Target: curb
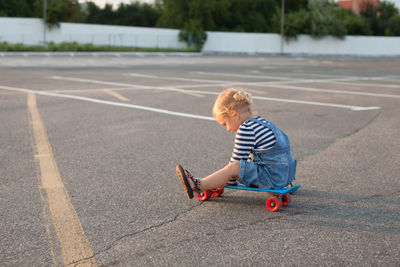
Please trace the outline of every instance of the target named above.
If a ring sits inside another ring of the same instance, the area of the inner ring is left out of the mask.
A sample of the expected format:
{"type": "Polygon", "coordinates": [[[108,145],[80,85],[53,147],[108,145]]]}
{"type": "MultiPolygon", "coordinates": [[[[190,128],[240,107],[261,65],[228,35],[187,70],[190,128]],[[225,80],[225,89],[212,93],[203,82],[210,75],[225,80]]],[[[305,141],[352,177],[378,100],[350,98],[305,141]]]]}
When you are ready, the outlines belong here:
{"type": "Polygon", "coordinates": [[[135,56],[140,57],[155,56],[164,57],[171,56],[190,57],[201,56],[204,54],[200,52],[197,53],[189,52],[0,52],[0,57],[14,56],[33,57],[37,56],[54,57],[60,56],[61,57],[66,57],[66,56],[70,57],[91,56],[91,57],[106,56],[118,57],[127,56],[135,56]]]}

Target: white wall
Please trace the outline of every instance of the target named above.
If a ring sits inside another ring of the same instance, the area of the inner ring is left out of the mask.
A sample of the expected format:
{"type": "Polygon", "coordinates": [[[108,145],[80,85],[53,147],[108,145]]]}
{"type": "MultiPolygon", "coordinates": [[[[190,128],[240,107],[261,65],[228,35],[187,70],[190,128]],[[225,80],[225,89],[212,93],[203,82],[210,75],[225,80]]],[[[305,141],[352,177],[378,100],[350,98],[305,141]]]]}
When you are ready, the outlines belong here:
{"type": "Polygon", "coordinates": [[[276,34],[262,34],[240,33],[214,32],[207,32],[207,40],[203,48],[203,52],[217,52],[240,53],[279,53],[281,40],[280,36],[276,34]]]}
{"type": "MultiPolygon", "coordinates": [[[[88,24],[71,23],[60,23],[60,28],[46,29],[46,42],[52,41],[57,43],[64,42],[92,43],[98,45],[107,45],[130,46],[152,48],[158,47],[161,48],[185,48],[186,44],[178,40],[179,30],[154,28],[119,26],[88,24]]],[[[0,17],[0,42],[5,41],[12,43],[22,43],[32,45],[43,43],[44,39],[44,30],[42,20],[33,18],[4,18],[0,17]]]]}
{"type": "Polygon", "coordinates": [[[43,40],[43,24],[40,19],[24,18],[14,18],[0,17],[0,42],[6,41],[10,43],[38,44],[43,40]]]}
{"type": "Polygon", "coordinates": [[[156,47],[163,48],[182,48],[186,47],[185,43],[179,42],[178,38],[179,30],[171,29],[148,28],[144,27],[113,26],[109,25],[82,24],[75,23],[61,23],[60,28],[52,30],[48,34],[48,39],[57,43],[66,41],[68,42],[75,41],[79,43],[91,43],[101,45],[131,46],[152,48],[156,47]]]}
{"type": "MultiPolygon", "coordinates": [[[[309,36],[304,35],[300,35],[296,41],[284,42],[283,52],[291,54],[338,55],[376,56],[383,55],[387,56],[400,55],[400,37],[390,37],[348,36],[343,40],[332,37],[328,37],[321,39],[314,39],[309,36]]],[[[206,43],[203,48],[203,52],[219,52],[242,53],[281,53],[281,40],[280,35],[276,34],[229,33],[219,32],[207,32],[208,38],[206,43]]]]}
{"type": "MultiPolygon", "coordinates": [[[[154,28],[117,26],[70,23],[61,23],[59,28],[47,31],[46,37],[47,41],[60,42],[67,42],[92,43],[98,45],[114,45],[158,48],[186,48],[185,43],[178,41],[179,30],[154,28]]],[[[400,37],[383,37],[347,36],[344,41],[331,37],[317,40],[305,35],[300,35],[298,40],[284,43],[283,52],[293,54],[351,55],[390,56],[400,56],[400,37]]],[[[281,53],[281,42],[280,35],[275,34],[214,32],[207,32],[208,37],[202,52],[237,53],[281,53]]],[[[0,18],[0,42],[5,41],[12,43],[39,44],[43,42],[43,24],[40,19],[24,18],[0,18]]]]}
{"type": "Polygon", "coordinates": [[[391,56],[392,55],[400,55],[400,37],[384,37],[352,36],[348,36],[343,40],[338,39],[333,37],[329,37],[317,40],[305,35],[300,35],[297,42],[290,42],[285,44],[284,49],[284,53],[300,54],[298,53],[336,55],[337,54],[350,55],[358,55],[362,56],[375,55],[391,56]]]}

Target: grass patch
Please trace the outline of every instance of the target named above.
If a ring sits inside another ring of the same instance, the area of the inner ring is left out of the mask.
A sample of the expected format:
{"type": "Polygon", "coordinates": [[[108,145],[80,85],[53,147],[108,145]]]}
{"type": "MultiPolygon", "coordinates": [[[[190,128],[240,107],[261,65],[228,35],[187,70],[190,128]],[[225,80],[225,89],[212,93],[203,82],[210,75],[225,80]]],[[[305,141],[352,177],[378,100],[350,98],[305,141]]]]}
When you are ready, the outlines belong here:
{"type": "Polygon", "coordinates": [[[82,44],[75,42],[65,42],[57,44],[53,42],[49,42],[46,46],[36,45],[10,44],[6,42],[0,42],[0,51],[5,52],[200,52],[200,50],[195,48],[179,49],[153,48],[146,48],[132,47],[118,46],[96,45],[91,44],[87,43],[86,44],[82,44]]]}

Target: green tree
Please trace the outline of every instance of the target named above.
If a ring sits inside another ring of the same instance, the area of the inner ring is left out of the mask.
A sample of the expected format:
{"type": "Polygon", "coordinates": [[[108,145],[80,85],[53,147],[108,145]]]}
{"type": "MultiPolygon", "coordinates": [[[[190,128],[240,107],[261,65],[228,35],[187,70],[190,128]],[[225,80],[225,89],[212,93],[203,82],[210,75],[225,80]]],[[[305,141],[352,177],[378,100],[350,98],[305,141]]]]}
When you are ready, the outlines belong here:
{"type": "MultiPolygon", "coordinates": [[[[310,17],[308,11],[305,9],[300,9],[300,10],[293,12],[291,12],[285,15],[284,34],[285,38],[289,41],[290,40],[297,39],[298,34],[309,34],[310,24],[310,17]]],[[[280,15],[278,17],[280,20],[280,15]]]]}
{"type": "Polygon", "coordinates": [[[34,2],[36,1],[22,0],[0,0],[0,16],[5,17],[33,17],[36,15],[34,7],[34,2]]]}
{"type": "Polygon", "coordinates": [[[104,8],[100,8],[92,2],[88,2],[86,8],[86,14],[85,23],[117,25],[136,26],[155,27],[159,18],[161,14],[161,9],[159,4],[152,5],[145,3],[134,2],[130,4],[125,4],[121,3],[116,10],[112,8],[112,5],[107,4],[104,8]]]}
{"type": "Polygon", "coordinates": [[[343,22],[346,29],[348,35],[370,35],[373,33],[370,29],[368,24],[360,17],[356,15],[356,14],[349,10],[341,9],[337,9],[335,13],[336,17],[343,22]]]}
{"type": "Polygon", "coordinates": [[[393,3],[390,3],[385,1],[383,2],[382,2],[380,6],[378,6],[377,10],[379,25],[379,33],[385,35],[390,36],[395,35],[399,35],[398,19],[399,11],[393,3]]]}
{"type": "Polygon", "coordinates": [[[115,12],[115,19],[114,24],[121,25],[143,26],[146,27],[154,27],[157,23],[158,19],[161,14],[161,12],[158,6],[149,5],[151,4],[135,2],[130,4],[120,4],[118,8],[115,12]]]}
{"type": "Polygon", "coordinates": [[[396,28],[395,17],[399,16],[399,11],[394,4],[384,1],[379,6],[375,6],[370,3],[366,3],[361,9],[360,15],[366,22],[374,35],[381,35],[379,36],[388,35],[397,35],[394,33],[398,31],[394,28],[396,28]]]}
{"type": "MultiPolygon", "coordinates": [[[[80,5],[77,0],[47,0],[47,13],[46,22],[49,27],[54,27],[58,26],[60,22],[82,22],[84,18],[84,14],[81,9],[80,5]]],[[[43,17],[43,0],[35,0],[32,7],[37,17],[43,17]]]]}
{"type": "Polygon", "coordinates": [[[212,27],[214,23],[212,19],[212,10],[215,5],[214,0],[188,0],[188,13],[187,20],[183,21],[183,25],[181,29],[180,39],[188,42],[189,46],[194,46],[200,49],[206,41],[207,36],[205,32],[205,29],[210,26],[212,27]]]}
{"type": "Polygon", "coordinates": [[[200,47],[206,38],[205,31],[224,31],[257,32],[270,32],[275,30],[273,19],[277,9],[276,0],[221,0],[217,1],[213,0],[164,0],[162,3],[163,11],[157,26],[166,27],[177,28],[181,29],[181,38],[191,44],[192,42],[200,47]]]}
{"type": "Polygon", "coordinates": [[[334,36],[341,39],[344,38],[347,33],[345,22],[338,15],[339,7],[325,0],[309,0],[307,6],[294,11],[290,12],[285,15],[285,27],[284,32],[287,40],[296,39],[298,34],[308,34],[315,38],[322,38],[329,35],[334,36]]]}
{"type": "Polygon", "coordinates": [[[85,13],[86,13],[85,21],[84,21],[85,23],[100,24],[102,19],[101,10],[95,3],[91,2],[87,2],[86,9],[85,13]]]}
{"type": "Polygon", "coordinates": [[[218,1],[210,0],[163,0],[163,12],[158,22],[158,26],[162,27],[175,28],[181,29],[180,38],[185,41],[190,45],[194,45],[197,47],[201,47],[204,43],[206,39],[206,35],[205,30],[208,26],[213,27],[213,22],[212,17],[213,9],[218,1]]]}
{"type": "Polygon", "coordinates": [[[398,15],[396,16],[394,16],[389,19],[387,26],[388,31],[386,32],[387,34],[385,35],[391,35],[400,36],[400,16],[398,15]]]}
{"type": "Polygon", "coordinates": [[[346,34],[346,29],[344,23],[335,16],[335,10],[338,6],[333,5],[327,1],[315,0],[310,0],[308,5],[310,20],[310,35],[316,38],[321,38],[330,35],[343,39],[346,34]]]}
{"type": "Polygon", "coordinates": [[[273,32],[275,29],[273,24],[273,20],[278,8],[275,0],[255,0],[251,1],[235,0],[225,1],[226,3],[224,6],[220,7],[213,12],[213,16],[216,26],[212,29],[206,29],[208,30],[231,31],[254,32],[273,32]],[[221,16],[222,11],[225,15],[221,16]]]}
{"type": "MultiPolygon", "coordinates": [[[[297,12],[303,9],[307,9],[308,5],[309,5],[309,0],[295,0],[297,1],[289,0],[284,0],[285,8],[285,13],[297,12]]],[[[276,0],[277,5],[280,7],[281,5],[281,0],[276,0]]]]}
{"type": "Polygon", "coordinates": [[[185,20],[187,20],[188,5],[186,0],[163,0],[162,3],[162,14],[157,23],[158,28],[159,27],[166,27],[178,29],[182,27],[184,23],[185,20]]]}
{"type": "Polygon", "coordinates": [[[106,4],[103,9],[102,9],[100,13],[101,15],[101,19],[102,23],[100,24],[104,24],[111,25],[115,24],[116,15],[113,10],[111,4],[106,4]]]}
{"type": "Polygon", "coordinates": [[[374,35],[379,34],[381,28],[379,24],[380,24],[377,14],[377,9],[375,6],[368,2],[361,7],[360,14],[363,19],[368,25],[374,35]]]}

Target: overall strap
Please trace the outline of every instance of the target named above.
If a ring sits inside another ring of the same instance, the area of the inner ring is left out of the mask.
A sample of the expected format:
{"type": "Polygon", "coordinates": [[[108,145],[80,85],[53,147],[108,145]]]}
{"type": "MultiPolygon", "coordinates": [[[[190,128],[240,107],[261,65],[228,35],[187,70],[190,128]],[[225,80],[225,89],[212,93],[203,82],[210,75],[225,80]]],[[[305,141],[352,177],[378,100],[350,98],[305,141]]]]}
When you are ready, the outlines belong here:
{"type": "Polygon", "coordinates": [[[272,123],[265,119],[268,122],[264,122],[258,119],[254,118],[249,118],[248,120],[258,123],[270,129],[273,133],[276,139],[276,141],[275,145],[271,148],[270,147],[269,151],[276,150],[278,149],[277,146],[281,147],[279,146],[281,145],[279,141],[280,140],[280,136],[282,135],[279,129],[272,123]]]}
{"type": "Polygon", "coordinates": [[[276,139],[276,143],[269,151],[273,150],[278,151],[286,151],[290,150],[288,137],[287,137],[285,133],[283,132],[271,122],[267,120],[268,123],[267,123],[255,118],[251,118],[247,119],[258,123],[265,126],[271,130],[274,134],[276,139]]]}
{"type": "Polygon", "coordinates": [[[266,123],[255,118],[249,118],[248,120],[256,122],[265,126],[271,129],[272,131],[271,126],[272,125],[269,125],[266,123]]]}

